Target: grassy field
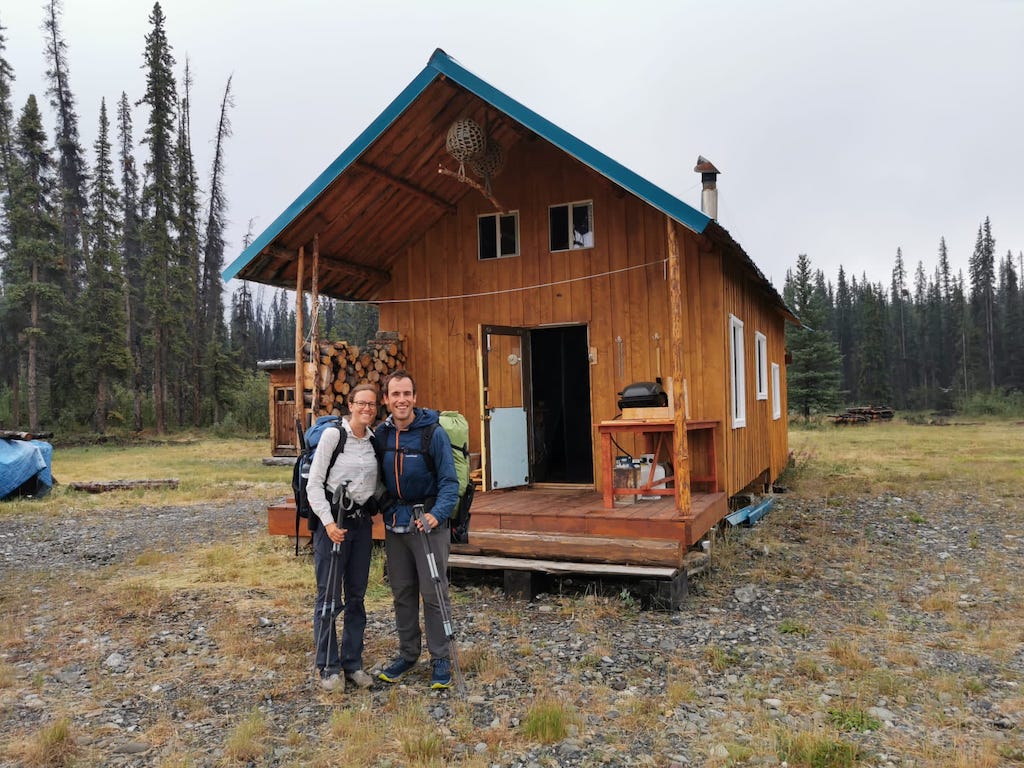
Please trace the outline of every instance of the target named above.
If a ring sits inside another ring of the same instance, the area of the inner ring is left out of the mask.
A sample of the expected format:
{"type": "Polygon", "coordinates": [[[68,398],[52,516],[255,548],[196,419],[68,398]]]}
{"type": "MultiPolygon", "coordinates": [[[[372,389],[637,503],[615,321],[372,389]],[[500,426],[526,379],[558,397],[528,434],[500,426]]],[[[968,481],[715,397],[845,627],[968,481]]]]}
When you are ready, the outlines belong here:
{"type": "Polygon", "coordinates": [[[211,437],[183,436],[159,442],[109,446],[56,447],[53,454],[52,471],[57,483],[48,497],[42,500],[14,501],[0,505],[0,515],[43,510],[54,513],[71,510],[106,510],[136,506],[185,505],[251,499],[271,499],[290,494],[291,466],[264,466],[261,460],[268,455],[267,440],[220,439],[211,437]],[[93,494],[71,490],[69,484],[79,482],[172,478],[180,481],[177,489],[138,490],[93,494]]]}
{"type": "Polygon", "coordinates": [[[793,423],[790,430],[790,446],[794,461],[785,479],[795,490],[823,495],[895,492],[911,487],[920,490],[939,489],[951,487],[1014,497],[1024,495],[1024,422],[997,421],[927,425],[910,424],[898,419],[891,422],[841,426],[793,423]]]}

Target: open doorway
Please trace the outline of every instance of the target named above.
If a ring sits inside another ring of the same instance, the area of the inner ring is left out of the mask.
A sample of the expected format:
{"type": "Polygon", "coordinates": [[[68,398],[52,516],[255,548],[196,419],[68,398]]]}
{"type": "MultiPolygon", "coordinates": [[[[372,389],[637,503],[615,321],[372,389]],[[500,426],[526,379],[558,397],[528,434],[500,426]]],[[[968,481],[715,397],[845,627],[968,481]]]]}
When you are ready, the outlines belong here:
{"type": "Polygon", "coordinates": [[[590,368],[587,327],[583,325],[530,329],[531,370],[532,449],[531,454],[533,483],[593,484],[594,480],[591,413],[590,368]]]}

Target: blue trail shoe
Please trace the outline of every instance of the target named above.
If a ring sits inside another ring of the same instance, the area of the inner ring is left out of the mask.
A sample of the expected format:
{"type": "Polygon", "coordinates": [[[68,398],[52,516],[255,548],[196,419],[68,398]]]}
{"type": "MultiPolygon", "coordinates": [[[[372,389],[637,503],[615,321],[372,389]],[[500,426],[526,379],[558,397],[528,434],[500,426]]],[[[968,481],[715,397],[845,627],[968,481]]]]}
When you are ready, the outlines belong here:
{"type": "Polygon", "coordinates": [[[405,673],[416,665],[416,661],[409,661],[402,657],[398,657],[378,674],[378,678],[383,681],[390,683],[398,682],[405,673]]]}
{"type": "Polygon", "coordinates": [[[431,689],[446,689],[451,687],[452,683],[451,665],[449,659],[445,658],[432,659],[432,670],[431,689]]]}

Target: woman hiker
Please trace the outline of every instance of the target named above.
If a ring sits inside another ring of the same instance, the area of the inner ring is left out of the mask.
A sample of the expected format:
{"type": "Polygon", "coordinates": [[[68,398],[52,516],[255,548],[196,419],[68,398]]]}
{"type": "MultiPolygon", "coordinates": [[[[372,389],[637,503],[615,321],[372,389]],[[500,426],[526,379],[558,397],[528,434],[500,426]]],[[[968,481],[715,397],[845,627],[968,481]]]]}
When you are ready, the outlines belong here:
{"type": "Polygon", "coordinates": [[[344,689],[346,681],[359,688],[369,688],[374,680],[364,671],[362,660],[366,619],[364,600],[368,582],[372,545],[372,515],[377,511],[376,494],[378,489],[379,471],[371,426],[379,412],[377,390],[371,384],[359,384],[350,391],[347,398],[350,415],[342,419],[339,426],[325,429],[317,446],[309,471],[307,495],[316,519],[310,518],[313,535],[314,562],[317,587],[313,624],[316,660],[321,686],[328,691],[344,689]],[[337,635],[336,618],[344,612],[340,653],[337,635]],[[340,440],[342,429],[345,433],[343,448],[331,466],[331,459],[340,440]],[[332,496],[336,502],[332,513],[332,496]]]}

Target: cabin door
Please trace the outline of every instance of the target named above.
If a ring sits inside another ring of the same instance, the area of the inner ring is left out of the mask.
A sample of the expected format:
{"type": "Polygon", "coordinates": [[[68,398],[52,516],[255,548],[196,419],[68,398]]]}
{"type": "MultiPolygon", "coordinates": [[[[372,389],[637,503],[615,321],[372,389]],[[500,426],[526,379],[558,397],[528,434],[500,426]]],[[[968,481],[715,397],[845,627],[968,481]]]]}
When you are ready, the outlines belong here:
{"type": "Polygon", "coordinates": [[[482,341],[481,357],[484,452],[483,466],[485,487],[490,490],[523,486],[530,483],[528,404],[530,400],[530,333],[525,329],[496,326],[482,326],[480,337],[482,341]]]}

